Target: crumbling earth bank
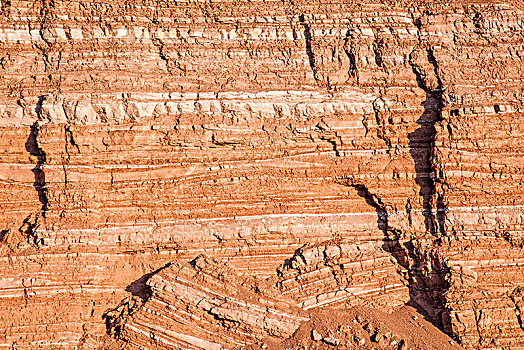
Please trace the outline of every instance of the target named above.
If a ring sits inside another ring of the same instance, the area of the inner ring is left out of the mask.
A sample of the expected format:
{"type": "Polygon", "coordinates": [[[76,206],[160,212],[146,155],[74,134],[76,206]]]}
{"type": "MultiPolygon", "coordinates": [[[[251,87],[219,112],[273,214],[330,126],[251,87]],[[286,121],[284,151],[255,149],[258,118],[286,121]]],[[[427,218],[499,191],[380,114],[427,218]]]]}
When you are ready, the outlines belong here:
{"type": "Polygon", "coordinates": [[[0,297],[0,345],[15,348],[228,348],[265,345],[274,347],[423,348],[524,349],[524,329],[521,316],[524,283],[522,173],[524,162],[523,74],[524,8],[520,2],[389,2],[236,1],[9,1],[0,4],[0,155],[0,297]],[[432,322],[409,332],[414,317],[432,322]],[[415,305],[422,316],[404,305],[415,305]]]}

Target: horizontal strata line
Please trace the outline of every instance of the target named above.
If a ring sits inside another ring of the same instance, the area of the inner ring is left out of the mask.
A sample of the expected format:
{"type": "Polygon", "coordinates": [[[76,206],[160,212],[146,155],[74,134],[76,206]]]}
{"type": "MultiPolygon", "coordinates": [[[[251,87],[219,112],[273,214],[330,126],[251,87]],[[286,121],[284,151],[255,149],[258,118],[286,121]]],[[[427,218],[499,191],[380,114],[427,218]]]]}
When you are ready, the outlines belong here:
{"type": "MultiPolygon", "coordinates": [[[[44,345],[51,346],[59,346],[70,345],[74,345],[78,344],[78,339],[76,336],[75,339],[71,340],[66,340],[61,342],[43,341],[45,340],[39,341],[26,342],[27,346],[37,345],[40,346],[44,345]]],[[[4,347],[8,348],[13,349],[13,343],[8,343],[10,344],[0,344],[0,347],[4,347]]],[[[22,349],[25,347],[24,343],[16,346],[17,349],[22,349]]]]}
{"type": "MultiPolygon", "coordinates": [[[[169,321],[174,321],[183,325],[184,326],[192,326],[195,331],[203,333],[208,334],[216,335],[216,333],[205,328],[205,326],[210,324],[211,322],[200,317],[195,313],[186,311],[180,308],[175,308],[167,303],[162,301],[159,299],[153,298],[152,301],[165,307],[160,313],[155,313],[151,310],[145,308],[141,309],[148,312],[152,315],[159,316],[169,321]],[[196,318],[197,322],[194,322],[196,318]],[[161,313],[164,312],[165,314],[161,313]]],[[[240,344],[237,339],[233,336],[229,336],[225,334],[221,334],[220,337],[225,340],[230,342],[240,344]]],[[[247,335],[249,334],[243,333],[241,333],[247,335]]]]}
{"type": "Polygon", "coordinates": [[[357,297],[361,297],[367,294],[370,294],[386,290],[388,289],[393,291],[399,287],[406,287],[402,284],[390,284],[392,285],[382,286],[378,288],[373,288],[362,291],[355,291],[354,288],[350,288],[339,291],[347,293],[342,296],[331,299],[327,299],[314,304],[306,305],[308,301],[317,300],[321,296],[327,296],[335,293],[333,292],[324,293],[299,303],[299,307],[303,307],[305,311],[314,307],[322,306],[350,298],[352,296],[357,297]]]}
{"type": "MultiPolygon", "coordinates": [[[[64,254],[58,253],[56,254],[44,254],[22,255],[6,257],[0,257],[0,261],[16,261],[34,258],[51,257],[54,259],[61,257],[68,257],[64,254]]],[[[180,253],[189,254],[207,252],[213,251],[226,252],[229,250],[237,251],[239,247],[221,247],[219,246],[215,248],[189,249],[180,249],[180,253]]],[[[118,257],[125,256],[127,251],[122,252],[108,253],[99,253],[83,252],[75,253],[75,257],[85,257],[83,258],[106,256],[110,255],[118,257]]],[[[276,259],[282,258],[282,262],[291,255],[288,254],[272,254],[267,256],[276,259]]],[[[142,255],[163,254],[170,254],[170,250],[162,250],[159,252],[143,252],[142,255]]],[[[275,248],[281,248],[282,246],[299,248],[302,244],[297,243],[295,244],[288,244],[274,245],[275,248]]],[[[231,262],[235,259],[242,259],[242,256],[232,256],[228,258],[231,262]]],[[[100,265],[93,264],[87,267],[93,266],[96,267],[100,265]]],[[[257,247],[258,251],[263,248],[257,247]]],[[[268,246],[264,246],[266,249],[268,246]]],[[[139,251],[141,248],[137,248],[139,251]]],[[[83,286],[88,284],[82,284],[83,286]]]]}
{"type": "MultiPolygon", "coordinates": [[[[333,281],[333,277],[330,275],[332,271],[327,271],[326,275],[318,277],[314,275],[323,272],[319,269],[307,273],[292,277],[296,279],[297,283],[294,287],[289,289],[282,292],[283,295],[292,294],[299,290],[304,290],[317,284],[323,285],[325,286],[329,284],[325,281],[333,281]],[[315,280],[311,282],[307,282],[307,275],[312,274],[315,280]],[[299,283],[305,281],[308,283],[299,283]]],[[[356,283],[352,282],[351,287],[345,287],[337,285],[338,289],[324,293],[322,294],[327,294],[336,291],[346,291],[350,290],[354,291],[356,288],[360,290],[366,290],[366,287],[380,285],[380,281],[375,282],[365,283],[356,283]]],[[[363,269],[361,273],[358,273],[358,275],[364,275],[373,269],[363,269]]],[[[295,282],[289,278],[281,282],[284,283],[289,284],[289,282],[295,282]]],[[[354,264],[359,264],[362,262],[358,261],[354,264]]],[[[393,264],[390,270],[395,268],[393,264]]],[[[401,284],[393,284],[394,287],[401,284]]],[[[364,294],[369,292],[363,291],[364,294]]],[[[372,289],[368,289],[369,291],[373,291],[372,289]]],[[[384,258],[389,259],[389,256],[384,258]]],[[[352,276],[356,276],[353,273],[352,276]]],[[[351,293],[357,295],[357,293],[351,293]]]]}
{"type": "MultiPolygon", "coordinates": [[[[218,299],[225,300],[231,303],[247,309],[259,312],[262,314],[266,313],[280,316],[284,318],[296,318],[301,321],[307,320],[306,318],[302,318],[291,314],[287,314],[279,311],[266,305],[259,305],[252,302],[249,302],[229,296],[220,294],[210,289],[200,286],[201,290],[191,282],[177,275],[174,279],[175,283],[182,285],[186,290],[195,290],[195,295],[204,294],[204,301],[207,294],[208,294],[218,299]]],[[[164,279],[165,283],[172,282],[167,279],[164,279]]]]}
{"type": "MultiPolygon", "coordinates": [[[[183,342],[186,348],[192,344],[200,342],[204,342],[208,349],[221,349],[221,346],[218,344],[194,337],[193,336],[175,332],[167,329],[163,329],[152,325],[146,325],[148,324],[140,325],[139,323],[135,323],[135,325],[128,323],[125,328],[144,335],[146,339],[150,339],[151,333],[146,330],[149,329],[155,330],[166,336],[164,337],[155,334],[155,340],[161,341],[165,344],[178,348],[177,344],[173,342],[177,340],[183,342]],[[140,329],[140,326],[144,326],[145,330],[140,329]]],[[[201,347],[195,346],[194,349],[198,349],[201,347]]],[[[246,345],[242,343],[238,343],[238,345],[246,345]]]]}
{"type": "MultiPolygon", "coordinates": [[[[376,211],[368,211],[370,212],[348,213],[308,213],[286,214],[274,214],[258,215],[238,216],[207,218],[171,220],[160,221],[160,220],[137,223],[133,225],[120,225],[115,222],[108,222],[104,225],[112,225],[112,227],[102,227],[95,229],[65,229],[64,232],[97,232],[107,230],[134,229],[138,227],[144,227],[157,226],[161,224],[170,224],[179,225],[185,223],[223,221],[246,221],[262,219],[284,219],[320,217],[357,217],[362,216],[377,215],[376,211]]],[[[483,214],[491,212],[498,213],[498,210],[520,211],[524,210],[524,205],[518,205],[514,206],[494,206],[472,207],[459,207],[433,210],[432,212],[442,212],[454,214],[460,214],[460,212],[483,212],[483,214]]],[[[407,211],[397,211],[387,216],[392,217],[408,215],[407,211]]],[[[420,214],[427,213],[427,210],[411,210],[410,214],[420,214]]],[[[43,230],[39,232],[47,232],[55,235],[55,231],[43,230]]]]}
{"type": "MultiPolygon", "coordinates": [[[[377,215],[375,210],[370,212],[348,213],[308,213],[286,214],[276,214],[256,215],[221,217],[212,218],[190,219],[183,219],[176,221],[169,220],[165,221],[155,221],[155,224],[175,224],[183,222],[204,222],[215,221],[238,220],[252,220],[268,218],[297,218],[320,217],[332,217],[377,215]]],[[[458,212],[462,211],[466,212],[483,211],[494,210],[499,209],[524,210],[524,205],[518,205],[514,206],[502,206],[468,207],[458,207],[434,210],[431,212],[458,212]]],[[[137,226],[149,226],[151,223],[144,223],[131,226],[117,226],[120,228],[134,228],[137,226]]],[[[399,211],[387,215],[391,217],[402,215],[407,215],[407,211],[399,211]]],[[[411,214],[416,213],[426,213],[426,210],[411,210],[411,214]]],[[[115,223],[107,223],[110,224],[117,224],[115,223]]]]}
{"type": "MultiPolygon", "coordinates": [[[[64,322],[54,322],[56,323],[50,322],[47,322],[43,323],[36,323],[29,325],[14,326],[14,324],[12,327],[17,329],[18,330],[28,329],[42,327],[58,327],[64,325],[64,322]]],[[[67,324],[72,325],[81,326],[85,324],[85,322],[76,322],[71,320],[67,322],[67,324]]],[[[74,333],[76,332],[64,331],[55,331],[55,333],[59,332],[68,333],[74,333]]]]}
{"type": "MultiPolygon", "coordinates": [[[[203,168],[218,167],[215,162],[200,163],[198,162],[178,162],[174,163],[152,164],[137,165],[133,164],[120,165],[116,164],[109,165],[101,164],[95,166],[83,165],[67,165],[68,169],[72,168],[89,169],[132,169],[144,167],[145,168],[157,168],[172,167],[176,169],[186,169],[187,167],[198,166],[203,168]]],[[[255,159],[251,158],[249,159],[249,163],[260,163],[297,158],[312,156],[327,155],[332,155],[334,151],[322,151],[320,152],[308,152],[285,155],[278,157],[272,157],[255,159]]],[[[358,154],[368,154],[379,151],[384,152],[390,150],[386,148],[375,148],[373,149],[364,149],[344,150],[345,153],[358,154]]],[[[233,164],[237,164],[245,165],[246,159],[232,160],[223,159],[220,164],[222,168],[226,165],[233,164]]],[[[36,164],[18,163],[0,163],[0,165],[9,166],[17,166],[27,168],[33,168],[36,164]]],[[[62,165],[45,164],[45,169],[56,169],[63,170],[62,165]]],[[[262,153],[268,153],[272,150],[262,150],[262,153]]],[[[301,159],[300,162],[311,163],[301,159]]],[[[240,150],[235,153],[241,153],[245,150],[240,150]]],[[[111,154],[113,152],[108,151],[107,154],[111,154]]],[[[195,148],[201,149],[199,146],[195,148]]],[[[181,153],[179,152],[171,152],[174,153],[181,153]]]]}
{"type": "Polygon", "coordinates": [[[10,289],[1,291],[0,294],[0,298],[15,298],[24,297],[27,292],[27,296],[32,297],[41,296],[53,298],[58,294],[82,294],[88,292],[96,292],[101,293],[118,292],[122,288],[121,286],[113,287],[88,288],[87,288],[85,284],[79,284],[74,286],[67,286],[66,288],[56,289],[52,289],[48,287],[41,287],[37,286],[33,287],[10,289]],[[19,293],[12,293],[17,291],[19,293]],[[7,292],[10,294],[5,294],[7,292]]]}
{"type": "MultiPolygon", "coordinates": [[[[367,93],[364,89],[360,90],[355,90],[339,93],[335,95],[336,99],[328,93],[319,92],[316,86],[309,86],[310,90],[307,90],[308,86],[304,86],[304,90],[262,90],[258,92],[248,93],[235,91],[213,92],[209,92],[169,93],[158,93],[135,91],[127,100],[132,101],[169,102],[194,102],[217,101],[241,101],[257,99],[268,99],[273,102],[276,97],[281,97],[286,98],[285,102],[289,102],[288,98],[305,98],[306,104],[310,104],[312,98],[317,98],[322,103],[335,103],[349,101],[358,100],[362,105],[367,103],[362,101],[362,96],[368,96],[371,103],[375,99],[374,95],[367,93]]],[[[112,93],[96,94],[96,98],[101,100],[122,101],[122,94],[128,95],[129,91],[116,91],[112,93]]],[[[86,94],[78,93],[66,93],[63,95],[74,96],[83,96],[86,94]]],[[[129,130],[129,127],[114,128],[110,130],[129,130]]],[[[15,128],[26,128],[31,125],[16,125],[15,128]]],[[[402,84],[397,87],[404,87],[402,84]]]]}

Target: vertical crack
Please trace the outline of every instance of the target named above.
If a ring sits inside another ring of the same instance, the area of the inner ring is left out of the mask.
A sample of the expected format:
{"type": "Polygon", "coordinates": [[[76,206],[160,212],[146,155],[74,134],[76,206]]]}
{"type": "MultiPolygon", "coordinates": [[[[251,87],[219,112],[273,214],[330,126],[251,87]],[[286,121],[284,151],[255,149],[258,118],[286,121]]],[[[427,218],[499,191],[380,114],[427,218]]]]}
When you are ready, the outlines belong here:
{"type": "Polygon", "coordinates": [[[367,204],[374,209],[377,215],[377,228],[384,233],[384,243],[383,248],[393,256],[401,266],[408,270],[410,268],[407,256],[408,255],[405,248],[401,246],[400,241],[402,236],[402,232],[390,226],[388,211],[386,206],[378,196],[370,192],[366,185],[359,183],[355,183],[351,178],[344,178],[346,179],[337,180],[337,183],[354,188],[359,196],[364,199],[367,204]]]}
{"type": "Polygon", "coordinates": [[[444,295],[451,285],[444,278],[449,273],[449,269],[439,256],[429,246],[425,246],[416,239],[404,240],[402,231],[391,226],[388,220],[389,216],[386,204],[376,195],[370,192],[366,185],[354,182],[352,178],[337,179],[337,183],[354,188],[359,196],[364,199],[367,204],[374,209],[377,214],[377,227],[384,233],[383,248],[408,272],[407,281],[412,305],[418,309],[421,313],[426,314],[433,324],[446,332],[451,331],[445,327],[449,322],[449,313],[445,307],[444,295]]]}
{"type": "MultiPolygon", "coordinates": [[[[312,28],[312,24],[316,26],[317,24],[308,20],[307,16],[303,14],[298,17],[298,23],[302,28],[305,41],[305,49],[309,65],[316,83],[319,87],[324,88],[330,93],[337,90],[341,86],[347,84],[350,78],[358,83],[358,73],[356,65],[356,59],[355,50],[351,45],[351,33],[349,27],[345,34],[331,38],[326,37],[322,34],[317,33],[312,28]]],[[[324,24],[320,23],[318,29],[322,32],[324,24]]]]}
{"type": "MultiPolygon", "coordinates": [[[[45,217],[48,209],[48,195],[43,167],[47,159],[47,155],[39,145],[38,143],[39,125],[37,120],[31,127],[30,133],[25,145],[26,150],[38,160],[32,171],[34,175],[34,181],[33,185],[38,195],[39,200],[42,204],[41,211],[42,216],[45,217]]],[[[40,103],[37,107],[37,113],[39,113],[38,109],[42,107],[40,103]]]]}
{"type": "Polygon", "coordinates": [[[311,68],[316,80],[316,72],[315,57],[312,48],[312,37],[310,25],[305,21],[305,19],[304,15],[300,15],[299,17],[299,21],[304,28],[304,34],[306,45],[306,53],[308,57],[309,64],[311,68]]]}
{"type": "Polygon", "coordinates": [[[325,141],[332,145],[333,150],[335,154],[335,156],[340,157],[341,155],[341,150],[343,145],[343,141],[341,136],[334,130],[332,130],[323,120],[317,124],[316,127],[319,132],[320,139],[325,141]]]}
{"type": "MultiPolygon", "coordinates": [[[[444,102],[442,82],[439,73],[439,67],[432,48],[428,47],[423,50],[418,47],[413,50],[409,58],[409,63],[416,78],[418,87],[426,92],[426,100],[422,103],[424,111],[416,123],[420,126],[408,135],[410,152],[415,164],[415,182],[420,187],[419,194],[422,198],[422,205],[425,227],[426,231],[435,236],[445,234],[445,219],[446,207],[443,195],[436,193],[436,184],[438,180],[436,172],[435,155],[436,123],[443,121],[442,112],[444,102]]],[[[420,23],[419,19],[415,24],[420,23]]]]}
{"type": "Polygon", "coordinates": [[[484,347],[483,344],[483,332],[480,324],[483,316],[483,310],[480,308],[478,308],[477,302],[478,301],[474,300],[472,309],[475,321],[475,328],[477,332],[478,338],[478,345],[480,350],[484,347]]]}
{"type": "MultiPolygon", "coordinates": [[[[159,38],[153,37],[151,40],[154,46],[158,49],[158,53],[161,60],[165,61],[167,71],[171,76],[178,72],[184,74],[187,72],[187,67],[185,64],[181,64],[176,57],[172,56],[163,41],[159,38]]],[[[178,52],[178,58],[180,55],[178,52]]]]}
{"type": "MultiPolygon", "coordinates": [[[[47,155],[40,146],[38,142],[39,128],[39,121],[37,121],[30,127],[30,133],[25,144],[25,148],[30,155],[36,158],[36,165],[32,170],[34,177],[34,181],[33,186],[37,192],[39,201],[41,205],[40,211],[31,213],[27,216],[18,230],[27,240],[27,242],[37,249],[44,244],[44,240],[37,235],[37,230],[40,225],[39,220],[41,217],[45,218],[48,207],[48,194],[43,167],[47,160],[47,155]]],[[[45,96],[41,96],[36,107],[36,112],[40,119],[42,104],[45,96]]]]}
{"type": "Polygon", "coordinates": [[[73,134],[71,130],[71,126],[67,123],[64,127],[65,143],[65,151],[67,155],[67,160],[69,161],[71,157],[70,146],[74,147],[77,151],[79,153],[81,153],[78,145],[75,141],[73,134]]]}
{"type": "Polygon", "coordinates": [[[356,80],[356,85],[359,85],[359,77],[357,65],[357,59],[354,44],[353,46],[350,40],[350,31],[348,30],[346,34],[346,36],[344,40],[344,49],[345,53],[348,57],[349,61],[349,75],[350,77],[354,77],[356,80]]]}
{"type": "MultiPolygon", "coordinates": [[[[323,76],[322,67],[322,56],[319,57],[318,62],[313,49],[313,36],[310,24],[306,22],[304,15],[299,15],[299,23],[303,26],[304,30],[304,35],[306,48],[306,52],[308,59],[309,65],[312,71],[314,79],[318,85],[325,88],[329,91],[333,90],[329,76],[323,76]]],[[[334,52],[331,53],[334,54],[334,52]]]]}
{"type": "Polygon", "coordinates": [[[383,202],[375,195],[369,192],[368,188],[362,184],[355,184],[353,183],[349,186],[356,189],[359,196],[363,198],[368,205],[374,208],[377,214],[377,220],[378,228],[385,233],[386,237],[390,236],[388,232],[390,228],[388,222],[388,215],[387,210],[383,202]]]}
{"type": "MultiPolygon", "coordinates": [[[[55,7],[55,0],[39,0],[40,4],[39,18],[40,22],[39,27],[39,34],[43,42],[42,46],[38,43],[34,43],[34,47],[40,51],[44,64],[44,71],[48,72],[52,66],[52,62],[50,56],[52,47],[54,46],[54,41],[52,37],[49,32],[50,23],[53,19],[55,15],[54,15],[53,11],[55,7]]],[[[57,67],[58,67],[61,55],[59,52],[57,67]]]]}
{"type": "Polygon", "coordinates": [[[329,138],[321,138],[331,144],[333,147],[333,151],[335,152],[335,156],[340,157],[340,152],[338,144],[343,145],[342,144],[341,138],[336,132],[335,135],[335,139],[329,138]],[[337,142],[338,139],[338,143],[337,142]]]}
{"type": "Polygon", "coordinates": [[[159,57],[165,62],[167,70],[168,70],[169,74],[173,74],[172,67],[172,65],[168,56],[167,56],[165,51],[163,42],[159,39],[157,38],[153,38],[152,41],[153,45],[158,49],[159,57]]]}
{"type": "Polygon", "coordinates": [[[518,324],[522,331],[524,331],[524,322],[522,316],[522,311],[521,307],[523,303],[524,295],[524,289],[520,287],[518,287],[514,289],[510,295],[510,299],[511,299],[514,305],[515,314],[517,319],[518,324]]]}

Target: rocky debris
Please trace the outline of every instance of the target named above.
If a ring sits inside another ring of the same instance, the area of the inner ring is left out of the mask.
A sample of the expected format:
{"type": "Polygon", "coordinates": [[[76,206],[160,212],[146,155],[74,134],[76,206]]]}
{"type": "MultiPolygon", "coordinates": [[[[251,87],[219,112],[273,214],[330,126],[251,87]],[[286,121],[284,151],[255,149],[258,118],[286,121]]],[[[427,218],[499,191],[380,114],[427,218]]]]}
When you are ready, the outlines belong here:
{"type": "Polygon", "coordinates": [[[311,321],[303,323],[291,337],[278,344],[273,345],[270,349],[335,349],[386,349],[390,350],[407,349],[463,349],[458,345],[453,343],[450,338],[444,335],[430,323],[424,320],[419,320],[416,325],[410,324],[411,317],[417,312],[411,307],[403,307],[388,314],[373,308],[361,307],[354,307],[347,309],[331,309],[327,308],[311,312],[311,321]],[[419,324],[424,324],[424,329],[420,330],[419,324]],[[360,321],[354,323],[355,315],[360,321]]]}
{"type": "Polygon", "coordinates": [[[312,340],[317,341],[319,341],[323,339],[321,334],[315,330],[313,329],[311,332],[311,336],[312,340]]]}
{"type": "Polygon", "coordinates": [[[338,346],[340,344],[340,340],[339,339],[332,336],[329,336],[324,338],[321,340],[327,344],[334,346],[338,346]]]}

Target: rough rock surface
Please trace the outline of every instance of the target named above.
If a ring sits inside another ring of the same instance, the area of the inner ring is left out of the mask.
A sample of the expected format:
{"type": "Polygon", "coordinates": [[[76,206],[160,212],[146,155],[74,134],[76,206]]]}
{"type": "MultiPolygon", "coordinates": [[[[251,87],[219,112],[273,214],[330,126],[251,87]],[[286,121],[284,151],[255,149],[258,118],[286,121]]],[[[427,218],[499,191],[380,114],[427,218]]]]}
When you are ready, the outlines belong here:
{"type": "MultiPolygon", "coordinates": [[[[320,308],[309,314],[293,305],[293,301],[278,294],[275,288],[260,281],[240,277],[222,263],[200,255],[190,263],[169,265],[151,277],[147,283],[150,293],[146,301],[139,302],[133,297],[123,301],[118,307],[105,313],[104,317],[110,334],[126,349],[220,349],[235,348],[256,349],[260,348],[283,349],[339,348],[394,349],[463,349],[430,323],[420,318],[412,308],[403,307],[390,314],[372,308],[344,306],[336,309],[319,307],[308,305],[304,308],[320,308]]],[[[81,343],[83,349],[106,347],[103,339],[90,338],[81,343]]]]}
{"type": "Polygon", "coordinates": [[[307,245],[299,249],[292,258],[286,261],[285,265],[280,268],[280,278],[277,284],[283,295],[296,300],[298,306],[306,310],[314,308],[333,307],[347,307],[364,304],[381,308],[394,308],[406,304],[409,300],[409,290],[402,276],[408,275],[406,271],[398,270],[403,268],[397,265],[392,257],[381,249],[376,247],[371,243],[360,242],[354,243],[331,241],[313,245],[307,245]]]}
{"type": "MultiPolygon", "coordinates": [[[[177,1],[129,0],[123,1],[5,0],[0,2],[0,291],[0,346],[21,349],[95,347],[110,348],[125,345],[105,324],[114,319],[125,331],[127,322],[147,322],[145,304],[155,310],[164,291],[155,284],[165,279],[169,288],[179,288],[178,273],[194,273],[186,263],[203,253],[232,270],[235,288],[212,284],[233,298],[240,285],[264,296],[257,306],[281,298],[286,305],[334,315],[326,308],[373,307],[393,312],[408,300],[434,324],[466,349],[523,349],[524,251],[523,223],[524,111],[524,4],[510,1],[177,1]],[[338,253],[331,253],[337,244],[348,245],[338,253]],[[171,272],[174,266],[183,266],[181,272],[171,272]]],[[[266,332],[262,322],[249,323],[246,318],[263,316],[249,313],[234,324],[252,329],[243,339],[225,325],[219,325],[237,342],[258,341],[266,332]]],[[[194,307],[194,326],[208,329],[206,310],[177,295],[167,295],[168,300],[194,307]]],[[[318,330],[323,346],[340,346],[345,333],[327,335],[318,330]]],[[[284,339],[304,316],[300,312],[287,328],[279,328],[284,339]]],[[[150,337],[158,339],[167,331],[157,319],[150,337]]],[[[211,272],[201,271],[208,284],[215,280],[211,272]]],[[[214,342],[188,331],[180,334],[214,342]]]]}
{"type": "Polygon", "coordinates": [[[281,300],[267,296],[262,292],[255,293],[243,287],[239,277],[226,266],[201,255],[189,264],[181,265],[177,264],[171,265],[152,277],[148,282],[152,295],[143,306],[133,305],[127,312],[122,312],[123,305],[105,314],[110,332],[120,339],[125,339],[130,349],[141,349],[156,346],[162,348],[173,348],[218,349],[239,347],[261,341],[264,337],[287,338],[291,336],[301,323],[310,320],[300,313],[299,309],[281,300]]]}

